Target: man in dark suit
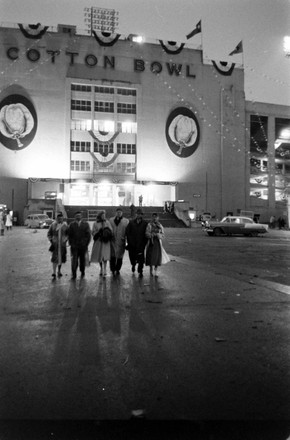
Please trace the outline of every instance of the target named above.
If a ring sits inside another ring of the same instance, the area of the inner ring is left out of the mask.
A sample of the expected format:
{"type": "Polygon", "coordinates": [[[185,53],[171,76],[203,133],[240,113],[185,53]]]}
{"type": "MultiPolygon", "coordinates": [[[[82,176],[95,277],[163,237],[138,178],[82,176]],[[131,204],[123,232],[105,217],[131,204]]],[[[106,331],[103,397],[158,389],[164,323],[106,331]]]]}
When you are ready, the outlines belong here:
{"type": "Polygon", "coordinates": [[[85,258],[91,238],[91,232],[90,227],[88,222],[82,219],[82,213],[79,211],[75,213],[75,219],[69,226],[68,235],[69,243],[71,247],[71,261],[72,275],[72,279],[76,279],[76,274],[79,263],[80,273],[81,271],[81,277],[85,277],[85,258]]]}
{"type": "Polygon", "coordinates": [[[147,241],[146,232],[147,222],[143,218],[143,212],[142,208],[138,208],[136,212],[136,218],[132,219],[129,223],[126,229],[126,233],[127,241],[128,245],[129,257],[132,267],[132,271],[134,274],[136,264],[138,264],[138,268],[137,268],[140,278],[143,277],[144,255],[145,248],[147,241]]]}

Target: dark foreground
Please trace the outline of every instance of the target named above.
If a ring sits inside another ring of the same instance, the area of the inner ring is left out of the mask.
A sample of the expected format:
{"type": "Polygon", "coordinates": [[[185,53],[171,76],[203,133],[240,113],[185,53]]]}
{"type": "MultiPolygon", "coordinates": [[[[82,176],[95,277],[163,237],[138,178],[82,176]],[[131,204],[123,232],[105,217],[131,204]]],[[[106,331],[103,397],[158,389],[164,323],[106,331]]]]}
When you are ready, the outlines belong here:
{"type": "Polygon", "coordinates": [[[70,280],[70,260],[63,268],[64,277],[52,283],[46,231],[33,231],[22,228],[15,228],[0,239],[1,277],[1,343],[0,410],[2,439],[51,438],[154,438],[161,435],[171,438],[244,439],[288,439],[290,412],[289,299],[290,233],[275,231],[263,238],[225,237],[208,237],[199,229],[167,229],[165,247],[171,256],[171,262],[162,267],[159,278],[150,278],[148,268],[142,280],[131,274],[127,253],[120,277],[100,279],[95,264],[88,268],[84,279],[70,280]]]}

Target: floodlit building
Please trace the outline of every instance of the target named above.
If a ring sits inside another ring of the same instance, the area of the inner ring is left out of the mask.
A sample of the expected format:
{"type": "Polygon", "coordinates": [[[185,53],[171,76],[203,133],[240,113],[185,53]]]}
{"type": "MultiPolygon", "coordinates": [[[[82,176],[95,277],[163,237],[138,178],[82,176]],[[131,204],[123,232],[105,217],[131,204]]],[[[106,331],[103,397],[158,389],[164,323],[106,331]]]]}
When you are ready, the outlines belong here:
{"type": "Polygon", "coordinates": [[[290,176],[290,130],[289,107],[245,102],[243,69],[235,64],[203,60],[203,52],[173,41],[136,42],[132,35],[125,37],[115,34],[96,32],[91,35],[79,34],[75,26],[59,25],[57,29],[38,25],[32,26],[0,27],[0,202],[17,212],[22,223],[25,209],[55,210],[65,206],[122,206],[138,205],[142,195],[144,206],[163,206],[165,201],[183,201],[178,206],[188,214],[189,208],[196,216],[207,211],[220,218],[228,212],[251,211],[267,221],[270,214],[286,213],[287,174],[290,176]]]}

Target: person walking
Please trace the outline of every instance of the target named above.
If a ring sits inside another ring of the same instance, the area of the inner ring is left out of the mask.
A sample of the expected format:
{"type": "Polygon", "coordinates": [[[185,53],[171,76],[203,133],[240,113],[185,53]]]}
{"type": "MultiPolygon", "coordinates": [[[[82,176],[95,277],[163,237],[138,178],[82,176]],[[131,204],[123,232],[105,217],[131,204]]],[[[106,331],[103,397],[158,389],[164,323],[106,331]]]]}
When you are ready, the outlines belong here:
{"type": "Polygon", "coordinates": [[[113,233],[111,223],[106,218],[106,212],[103,210],[98,213],[96,220],[93,225],[92,230],[92,235],[94,241],[91,256],[91,263],[99,263],[100,267],[100,276],[106,277],[107,273],[107,262],[110,261],[111,255],[111,242],[113,238],[113,233]]]}
{"type": "Polygon", "coordinates": [[[146,266],[150,266],[150,275],[153,276],[153,266],[154,268],[155,276],[158,277],[158,267],[170,261],[169,257],[165,251],[162,245],[162,239],[164,239],[164,229],[159,220],[158,213],[153,213],[151,221],[148,224],[146,230],[146,236],[148,240],[146,248],[146,266]]]}
{"type": "Polygon", "coordinates": [[[131,219],[134,219],[136,214],[135,213],[136,209],[134,204],[133,202],[130,206],[130,213],[131,219]]]}
{"type": "Polygon", "coordinates": [[[137,269],[139,274],[139,278],[143,277],[144,257],[145,248],[147,241],[146,232],[147,222],[143,218],[143,210],[139,207],[136,212],[136,218],[132,219],[129,223],[126,229],[127,248],[128,248],[130,262],[132,267],[132,271],[134,274],[135,270],[136,264],[138,265],[137,269]]]}
{"type": "Polygon", "coordinates": [[[67,252],[66,248],[68,237],[68,226],[66,222],[64,222],[63,213],[58,213],[56,219],[50,226],[48,231],[47,236],[51,244],[49,250],[52,254],[51,259],[53,271],[52,276],[53,280],[57,279],[56,278],[56,269],[58,268],[57,274],[58,278],[62,276],[61,269],[62,264],[66,262],[67,252]]]}
{"type": "Polygon", "coordinates": [[[271,229],[275,229],[276,221],[276,217],[272,215],[270,218],[269,225],[269,226],[271,229]]]}
{"type": "Polygon", "coordinates": [[[91,232],[90,228],[89,223],[82,218],[82,213],[79,211],[75,213],[75,218],[73,222],[69,224],[68,235],[69,242],[71,249],[71,259],[72,279],[76,279],[78,264],[81,272],[81,277],[85,277],[85,266],[86,254],[88,251],[88,246],[90,242],[91,238],[91,232]]]}
{"type": "Polygon", "coordinates": [[[0,212],[0,230],[1,236],[4,236],[5,226],[6,217],[5,213],[3,209],[1,209],[0,212]]]}
{"type": "Polygon", "coordinates": [[[7,231],[12,229],[13,222],[12,211],[8,210],[7,212],[5,224],[7,231]]]}
{"type": "Polygon", "coordinates": [[[128,219],[123,217],[123,213],[122,208],[118,207],[116,210],[116,215],[110,218],[109,220],[112,227],[113,237],[111,249],[110,268],[111,272],[115,275],[119,275],[122,266],[124,253],[125,253],[126,237],[125,238],[126,231],[129,221],[128,219]]]}

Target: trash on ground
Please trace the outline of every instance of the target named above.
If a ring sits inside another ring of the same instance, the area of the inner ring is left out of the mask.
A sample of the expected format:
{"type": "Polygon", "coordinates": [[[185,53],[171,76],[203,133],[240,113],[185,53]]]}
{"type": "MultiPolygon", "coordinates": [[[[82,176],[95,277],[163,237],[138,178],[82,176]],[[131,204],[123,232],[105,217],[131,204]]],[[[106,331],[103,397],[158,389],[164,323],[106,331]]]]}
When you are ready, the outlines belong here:
{"type": "Polygon", "coordinates": [[[151,303],[161,304],[162,302],[163,301],[158,301],[146,300],[146,302],[151,303]]]}
{"type": "Polygon", "coordinates": [[[215,340],[217,342],[223,342],[228,341],[226,339],[222,338],[220,338],[216,337],[215,340]]]}

